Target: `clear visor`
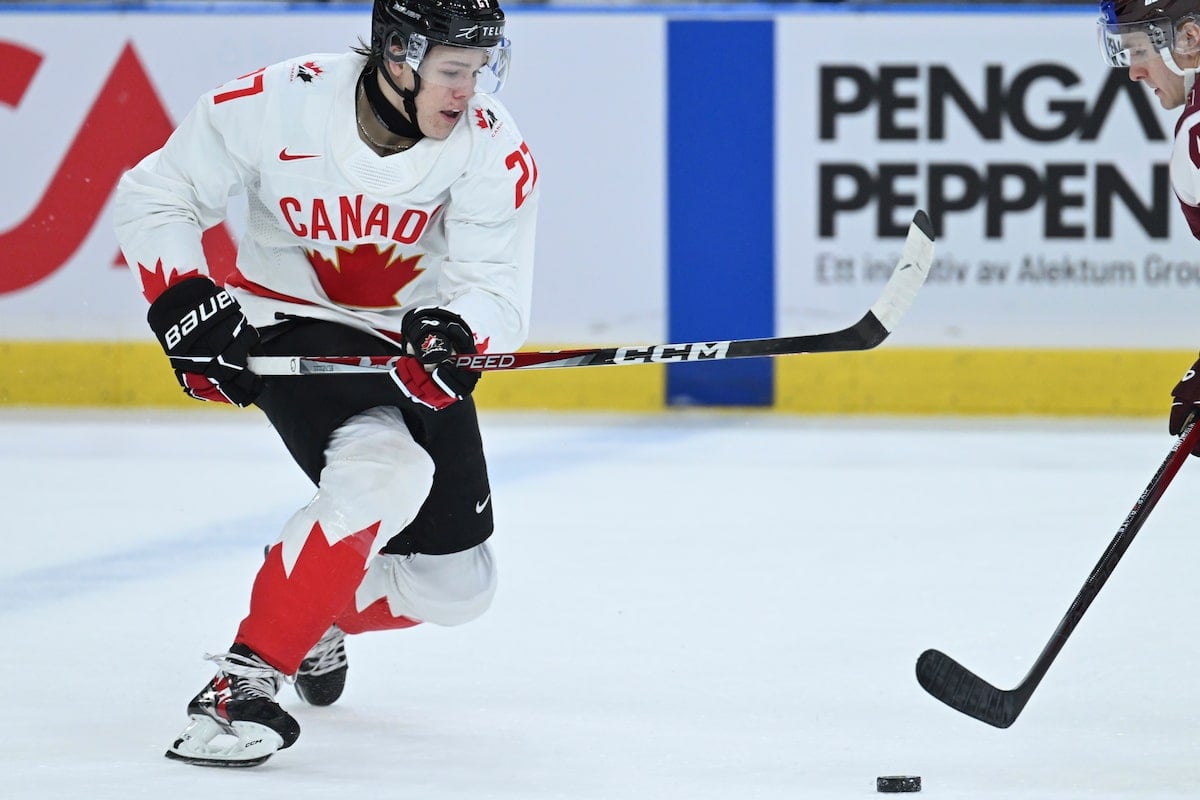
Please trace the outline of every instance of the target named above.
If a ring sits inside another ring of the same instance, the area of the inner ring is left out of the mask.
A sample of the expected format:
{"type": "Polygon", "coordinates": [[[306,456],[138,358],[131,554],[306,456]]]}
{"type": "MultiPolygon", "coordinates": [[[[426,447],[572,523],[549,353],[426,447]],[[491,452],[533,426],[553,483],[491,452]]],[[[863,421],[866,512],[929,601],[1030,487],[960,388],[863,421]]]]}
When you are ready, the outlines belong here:
{"type": "Polygon", "coordinates": [[[498,45],[487,48],[458,47],[429,41],[421,34],[411,34],[406,43],[399,32],[393,31],[388,35],[384,49],[384,56],[393,63],[406,64],[419,74],[423,81],[460,92],[494,94],[501,89],[507,76],[510,59],[510,42],[505,37],[498,45]]]}
{"type": "Polygon", "coordinates": [[[1158,58],[1169,57],[1174,47],[1174,31],[1171,21],[1163,16],[1151,20],[1134,23],[1108,23],[1102,17],[1098,22],[1098,36],[1102,57],[1109,66],[1126,68],[1158,58]]]}

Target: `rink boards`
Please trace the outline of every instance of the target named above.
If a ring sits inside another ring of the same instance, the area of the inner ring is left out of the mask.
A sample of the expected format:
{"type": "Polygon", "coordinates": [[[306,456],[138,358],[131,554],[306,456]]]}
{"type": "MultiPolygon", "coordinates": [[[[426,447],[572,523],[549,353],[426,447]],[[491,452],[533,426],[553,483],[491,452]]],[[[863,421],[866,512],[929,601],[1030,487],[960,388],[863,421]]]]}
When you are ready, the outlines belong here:
{"type": "MultiPolygon", "coordinates": [[[[1174,117],[1098,59],[1090,7],[868,10],[822,4],[797,8],[525,9],[510,13],[515,68],[503,94],[537,160],[543,190],[530,348],[640,344],[798,334],[836,329],[857,320],[882,288],[914,208],[929,209],[939,230],[938,261],[925,289],[895,334],[876,352],[692,365],[558,370],[486,377],[480,402],[499,408],[651,409],[680,404],[761,406],[797,412],[1154,415],[1200,344],[1193,299],[1200,293],[1200,248],[1185,227],[1165,177],[1174,117]]],[[[231,77],[300,53],[343,51],[368,33],[366,5],[295,9],[222,3],[219,11],[185,3],[154,11],[0,8],[0,171],[6,178],[0,214],[0,403],[39,405],[185,405],[145,324],[145,309],[111,233],[111,191],[121,171],[161,143],[201,93],[231,77]]],[[[210,260],[231,259],[242,216],[236,206],[227,223],[209,233],[210,260]]]]}

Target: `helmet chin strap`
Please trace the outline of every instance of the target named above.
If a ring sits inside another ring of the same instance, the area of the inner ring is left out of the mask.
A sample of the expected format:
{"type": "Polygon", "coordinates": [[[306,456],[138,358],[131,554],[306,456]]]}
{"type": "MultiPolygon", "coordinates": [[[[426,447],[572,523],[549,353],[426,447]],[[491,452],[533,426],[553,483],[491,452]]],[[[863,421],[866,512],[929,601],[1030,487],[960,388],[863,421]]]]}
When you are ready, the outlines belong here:
{"type": "Polygon", "coordinates": [[[367,99],[376,116],[387,129],[398,135],[408,138],[420,139],[425,135],[419,128],[415,99],[420,90],[420,76],[414,69],[413,74],[414,86],[412,90],[403,89],[395,82],[386,66],[382,65],[376,68],[388,84],[402,99],[405,115],[401,114],[384,95],[376,81],[365,79],[364,86],[367,99]]]}
{"type": "Polygon", "coordinates": [[[1196,80],[1197,72],[1200,68],[1183,68],[1178,65],[1171,52],[1168,48],[1162,48],[1159,52],[1164,62],[1170,71],[1184,79],[1184,96],[1188,97],[1191,93],[1196,80]]]}
{"type": "Polygon", "coordinates": [[[1185,70],[1177,65],[1170,48],[1164,47],[1159,49],[1160,56],[1168,68],[1175,74],[1186,79],[1189,72],[1194,72],[1194,70],[1185,70]]]}
{"type": "MultiPolygon", "coordinates": [[[[1185,96],[1191,93],[1200,66],[1188,68],[1183,68],[1178,65],[1170,48],[1164,47],[1158,51],[1167,67],[1175,74],[1185,79],[1185,96]]],[[[1175,24],[1180,27],[1185,21],[1198,22],[1193,15],[1189,14],[1175,24]]],[[[1194,54],[1196,50],[1191,50],[1188,54],[1194,54]]]]}

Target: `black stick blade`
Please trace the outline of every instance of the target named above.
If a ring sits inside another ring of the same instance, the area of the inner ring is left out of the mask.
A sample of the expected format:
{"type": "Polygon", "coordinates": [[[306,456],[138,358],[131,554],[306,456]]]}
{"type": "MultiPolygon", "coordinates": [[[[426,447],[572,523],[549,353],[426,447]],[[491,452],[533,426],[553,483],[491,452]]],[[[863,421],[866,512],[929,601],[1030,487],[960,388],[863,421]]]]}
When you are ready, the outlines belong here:
{"type": "Polygon", "coordinates": [[[938,650],[930,649],[921,654],[916,665],[916,675],[919,683],[929,694],[954,709],[987,724],[1000,728],[1007,728],[1013,724],[1029,698],[1020,689],[1009,691],[999,689],[982,679],[953,659],[938,650]]]}

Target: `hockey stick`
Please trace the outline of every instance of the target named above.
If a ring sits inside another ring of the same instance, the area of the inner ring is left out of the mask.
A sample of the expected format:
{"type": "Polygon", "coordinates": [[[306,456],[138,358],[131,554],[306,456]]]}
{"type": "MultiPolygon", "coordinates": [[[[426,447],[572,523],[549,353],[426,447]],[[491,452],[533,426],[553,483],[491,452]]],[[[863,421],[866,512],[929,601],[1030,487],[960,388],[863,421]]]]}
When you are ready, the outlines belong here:
{"type": "MultiPolygon", "coordinates": [[[[913,219],[898,264],[880,296],[866,314],[855,324],[839,331],[802,336],[588,349],[463,355],[456,357],[456,366],[472,371],[488,371],[702,361],[811,353],[867,350],[876,347],[888,336],[911,305],[928,274],[933,262],[934,237],[930,220],[924,211],[917,211],[913,219]]],[[[370,372],[391,369],[398,356],[259,356],[248,359],[250,371],[267,376],[370,372]]]]}
{"type": "Polygon", "coordinates": [[[916,666],[917,679],[921,686],[934,697],[958,711],[998,728],[1007,728],[1013,724],[1089,607],[1174,477],[1200,440],[1200,425],[1194,418],[1187,425],[1124,521],[1051,637],[1023,680],[1012,690],[1002,690],[982,679],[945,654],[935,649],[926,650],[918,659],[916,666]]]}

